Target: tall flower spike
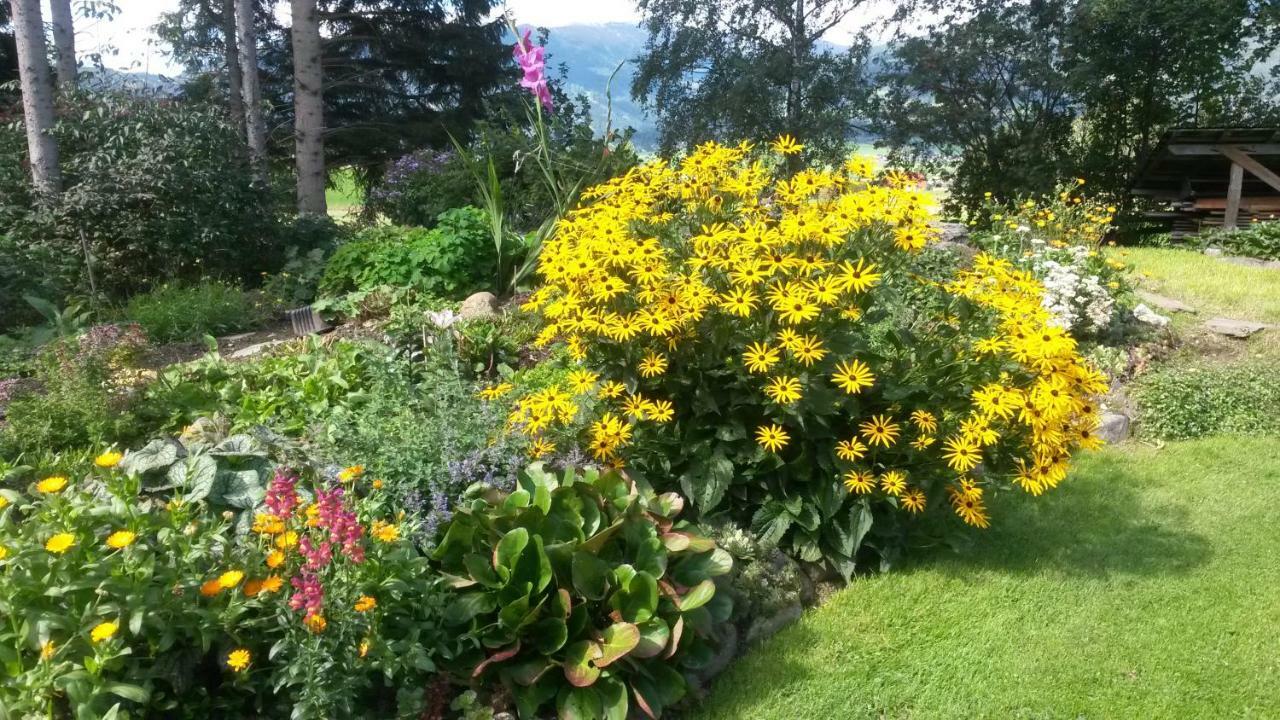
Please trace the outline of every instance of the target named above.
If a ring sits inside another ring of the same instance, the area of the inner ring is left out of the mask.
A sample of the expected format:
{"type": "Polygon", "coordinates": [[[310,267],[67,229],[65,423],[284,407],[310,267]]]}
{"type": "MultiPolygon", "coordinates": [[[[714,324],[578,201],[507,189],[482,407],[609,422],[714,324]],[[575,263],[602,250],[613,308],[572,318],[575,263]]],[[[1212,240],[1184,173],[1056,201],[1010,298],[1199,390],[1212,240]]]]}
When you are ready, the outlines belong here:
{"type": "Polygon", "coordinates": [[[521,87],[527,88],[545,108],[549,112],[553,111],[553,104],[545,72],[545,48],[541,46],[535,46],[531,41],[531,28],[525,28],[523,32],[519,37],[513,49],[513,56],[523,72],[523,76],[520,82],[521,87]]]}

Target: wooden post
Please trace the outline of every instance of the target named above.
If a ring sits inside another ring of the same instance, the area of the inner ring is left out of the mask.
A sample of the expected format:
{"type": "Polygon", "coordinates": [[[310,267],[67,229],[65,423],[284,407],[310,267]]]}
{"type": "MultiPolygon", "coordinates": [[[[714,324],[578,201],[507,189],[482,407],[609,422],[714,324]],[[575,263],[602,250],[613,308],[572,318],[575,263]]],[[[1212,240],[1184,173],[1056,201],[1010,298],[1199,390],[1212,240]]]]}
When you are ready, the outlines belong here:
{"type": "Polygon", "coordinates": [[[1243,169],[1238,163],[1232,162],[1230,170],[1227,200],[1223,225],[1224,229],[1234,230],[1237,226],[1243,179],[1243,169]]]}

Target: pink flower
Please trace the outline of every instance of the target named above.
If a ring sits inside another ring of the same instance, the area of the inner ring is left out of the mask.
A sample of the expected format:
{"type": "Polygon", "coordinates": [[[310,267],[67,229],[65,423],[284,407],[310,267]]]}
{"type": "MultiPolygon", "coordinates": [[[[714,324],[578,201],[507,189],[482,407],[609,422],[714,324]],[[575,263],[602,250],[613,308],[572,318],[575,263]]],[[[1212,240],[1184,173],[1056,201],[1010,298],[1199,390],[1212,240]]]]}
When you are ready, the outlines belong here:
{"type": "Polygon", "coordinates": [[[275,473],[266,493],[265,503],[271,513],[281,518],[287,518],[292,511],[299,505],[300,500],[296,492],[296,487],[299,477],[290,470],[279,468],[275,473]]]}
{"type": "Polygon", "coordinates": [[[323,605],[323,599],[324,595],[323,588],[318,577],[308,573],[303,573],[292,578],[291,583],[295,590],[289,601],[290,607],[295,610],[304,610],[307,617],[321,613],[323,605]]]}
{"type": "Polygon", "coordinates": [[[359,563],[364,560],[364,550],[362,542],[364,528],[359,522],[354,511],[349,508],[344,501],[344,488],[335,487],[331,489],[318,491],[316,496],[317,516],[317,526],[329,530],[330,538],[321,545],[341,545],[345,554],[352,562],[359,563]]]}
{"type": "Polygon", "coordinates": [[[519,84],[530,91],[550,113],[553,109],[552,99],[545,74],[545,48],[541,46],[534,46],[531,40],[531,29],[526,28],[514,46],[513,55],[524,74],[519,84]]]}

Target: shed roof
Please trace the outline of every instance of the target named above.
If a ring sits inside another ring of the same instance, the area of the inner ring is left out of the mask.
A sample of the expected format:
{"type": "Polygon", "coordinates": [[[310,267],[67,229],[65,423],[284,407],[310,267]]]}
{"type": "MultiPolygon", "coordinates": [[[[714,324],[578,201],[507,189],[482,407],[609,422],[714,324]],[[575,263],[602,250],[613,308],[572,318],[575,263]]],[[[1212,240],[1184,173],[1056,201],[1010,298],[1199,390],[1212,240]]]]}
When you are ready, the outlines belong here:
{"type": "MultiPolygon", "coordinates": [[[[1216,128],[1176,128],[1165,133],[1157,147],[1143,158],[1130,184],[1130,194],[1170,200],[1212,197],[1226,197],[1231,161],[1214,148],[1222,146],[1236,147],[1270,169],[1280,171],[1280,127],[1220,127],[1216,128]]],[[[1274,188],[1250,173],[1245,172],[1242,193],[1245,197],[1264,197],[1280,195],[1274,188]]]]}

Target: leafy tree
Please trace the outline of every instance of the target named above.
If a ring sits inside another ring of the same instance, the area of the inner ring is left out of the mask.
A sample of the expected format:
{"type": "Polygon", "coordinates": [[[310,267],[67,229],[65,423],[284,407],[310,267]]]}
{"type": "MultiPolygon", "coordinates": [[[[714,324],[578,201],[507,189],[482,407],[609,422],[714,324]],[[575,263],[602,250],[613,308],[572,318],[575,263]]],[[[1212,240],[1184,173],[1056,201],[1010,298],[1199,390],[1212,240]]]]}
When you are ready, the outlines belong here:
{"type": "Polygon", "coordinates": [[[649,36],[632,84],[632,95],[657,114],[661,148],[664,152],[710,139],[726,141],[768,138],[783,132],[798,136],[812,156],[833,160],[843,155],[865,103],[869,87],[863,75],[869,45],[864,38],[845,50],[822,40],[834,27],[865,4],[864,0],[639,0],[638,5],[649,36]]]}
{"type": "Polygon", "coordinates": [[[16,42],[10,19],[10,11],[7,3],[0,2],[0,84],[11,82],[18,78],[18,67],[16,42]]]}

